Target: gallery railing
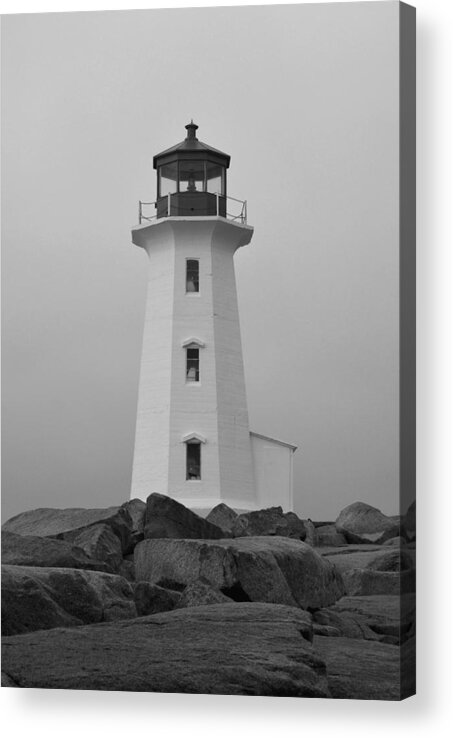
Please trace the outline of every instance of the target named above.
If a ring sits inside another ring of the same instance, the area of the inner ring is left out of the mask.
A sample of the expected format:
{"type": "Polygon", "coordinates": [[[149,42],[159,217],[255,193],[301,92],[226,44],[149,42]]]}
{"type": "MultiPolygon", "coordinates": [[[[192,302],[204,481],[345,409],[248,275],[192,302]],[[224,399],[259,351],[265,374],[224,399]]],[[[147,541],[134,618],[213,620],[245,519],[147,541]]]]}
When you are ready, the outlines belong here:
{"type": "Polygon", "coordinates": [[[247,224],[247,202],[228,196],[223,196],[218,193],[200,193],[171,193],[152,202],[139,201],[139,224],[146,222],[152,222],[162,217],[205,216],[219,216],[231,221],[247,224]],[[155,213],[151,212],[154,207],[155,213]]]}

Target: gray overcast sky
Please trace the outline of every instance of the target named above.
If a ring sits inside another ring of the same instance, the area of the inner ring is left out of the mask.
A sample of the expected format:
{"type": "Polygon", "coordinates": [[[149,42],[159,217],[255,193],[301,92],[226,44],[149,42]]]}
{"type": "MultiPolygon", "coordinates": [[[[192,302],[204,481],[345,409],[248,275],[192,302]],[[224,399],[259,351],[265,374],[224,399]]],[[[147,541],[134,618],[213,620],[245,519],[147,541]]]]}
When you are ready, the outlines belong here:
{"type": "Polygon", "coordinates": [[[398,2],[26,15],[3,17],[3,518],[32,507],[103,506],[120,503],[129,496],[147,272],[147,255],[130,243],[130,228],[137,222],[137,201],[156,197],[152,155],[184,139],[184,126],[193,116],[201,140],[232,155],[228,193],[249,200],[249,222],[256,227],[252,244],[237,253],[236,268],[251,429],[298,444],[295,460],[295,511],[315,519],[334,519],[341,508],[360,498],[394,515],[398,509],[398,2]]]}

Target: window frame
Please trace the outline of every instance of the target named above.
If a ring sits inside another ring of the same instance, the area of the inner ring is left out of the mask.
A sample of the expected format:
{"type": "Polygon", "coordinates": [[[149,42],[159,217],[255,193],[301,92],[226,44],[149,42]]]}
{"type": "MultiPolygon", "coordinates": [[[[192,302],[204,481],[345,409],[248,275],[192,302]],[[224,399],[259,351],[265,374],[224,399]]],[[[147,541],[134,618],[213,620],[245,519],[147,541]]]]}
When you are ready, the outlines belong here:
{"type": "Polygon", "coordinates": [[[200,295],[200,258],[189,257],[191,258],[186,258],[185,279],[185,295],[200,295]],[[192,290],[188,290],[188,286],[189,278],[188,280],[189,268],[189,262],[197,262],[197,289],[192,290]]]}
{"type": "Polygon", "coordinates": [[[179,192],[179,166],[178,159],[175,158],[174,160],[159,165],[157,171],[158,176],[157,177],[157,198],[166,197],[170,194],[171,195],[179,192]],[[175,182],[175,190],[162,196],[162,188],[161,184],[162,178],[162,168],[173,166],[171,165],[176,165],[176,180],[170,180],[175,182]]]}
{"type": "Polygon", "coordinates": [[[185,346],[186,356],[185,379],[186,383],[191,385],[196,384],[200,384],[200,347],[192,343],[187,346],[185,346]],[[195,367],[195,379],[189,378],[189,371],[195,367]],[[189,359],[189,351],[196,351],[197,353],[196,359],[193,357],[189,359]],[[195,366],[189,367],[189,361],[196,362],[195,366]]]}
{"type": "Polygon", "coordinates": [[[202,481],[202,457],[201,450],[202,442],[197,439],[191,439],[185,442],[186,450],[185,449],[186,463],[186,481],[193,482],[197,482],[202,481]],[[198,447],[198,461],[194,461],[189,458],[189,447],[198,447]],[[190,476],[189,467],[192,463],[198,464],[198,476],[190,476]]]}

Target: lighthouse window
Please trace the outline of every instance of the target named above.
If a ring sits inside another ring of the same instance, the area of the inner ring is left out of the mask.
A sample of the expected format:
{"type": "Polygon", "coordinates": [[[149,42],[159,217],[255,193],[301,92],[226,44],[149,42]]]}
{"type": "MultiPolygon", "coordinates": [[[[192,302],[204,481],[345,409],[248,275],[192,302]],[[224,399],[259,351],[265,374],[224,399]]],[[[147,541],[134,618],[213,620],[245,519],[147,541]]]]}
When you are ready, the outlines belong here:
{"type": "Polygon", "coordinates": [[[177,162],[173,162],[159,167],[159,176],[158,197],[163,197],[169,194],[177,192],[177,181],[178,177],[177,170],[177,162]]]}
{"type": "Polygon", "coordinates": [[[223,195],[225,194],[224,181],[224,167],[208,162],[207,165],[207,192],[223,195]]]}
{"type": "Polygon", "coordinates": [[[186,293],[195,293],[199,292],[199,260],[189,259],[186,262],[186,293]]]}
{"type": "Polygon", "coordinates": [[[186,348],[186,382],[199,382],[199,348],[186,348]]]}
{"type": "Polygon", "coordinates": [[[179,167],[179,192],[200,192],[205,191],[205,172],[204,161],[189,160],[180,162],[179,167]]]}
{"type": "Polygon", "coordinates": [[[186,445],[186,480],[201,480],[201,444],[198,442],[188,442],[186,445]]]}

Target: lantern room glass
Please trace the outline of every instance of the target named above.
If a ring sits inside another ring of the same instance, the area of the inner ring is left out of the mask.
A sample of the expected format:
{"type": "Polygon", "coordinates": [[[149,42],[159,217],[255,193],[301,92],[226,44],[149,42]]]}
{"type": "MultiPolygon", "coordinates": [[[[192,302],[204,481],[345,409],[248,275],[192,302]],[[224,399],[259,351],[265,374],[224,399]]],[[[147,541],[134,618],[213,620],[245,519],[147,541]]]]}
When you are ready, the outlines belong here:
{"type": "Polygon", "coordinates": [[[158,178],[158,197],[163,197],[175,192],[177,187],[178,171],[178,165],[176,161],[165,165],[160,166],[158,170],[159,175],[158,178]]]}
{"type": "Polygon", "coordinates": [[[216,194],[225,195],[225,168],[217,164],[208,161],[206,164],[206,173],[207,191],[216,194]]]}
{"type": "Polygon", "coordinates": [[[208,160],[177,160],[158,166],[158,198],[166,197],[177,193],[184,194],[202,193],[217,194],[223,197],[226,195],[226,167],[208,160]]]}
{"type": "Polygon", "coordinates": [[[205,172],[204,161],[188,160],[179,162],[179,192],[205,192],[205,172]]]}

